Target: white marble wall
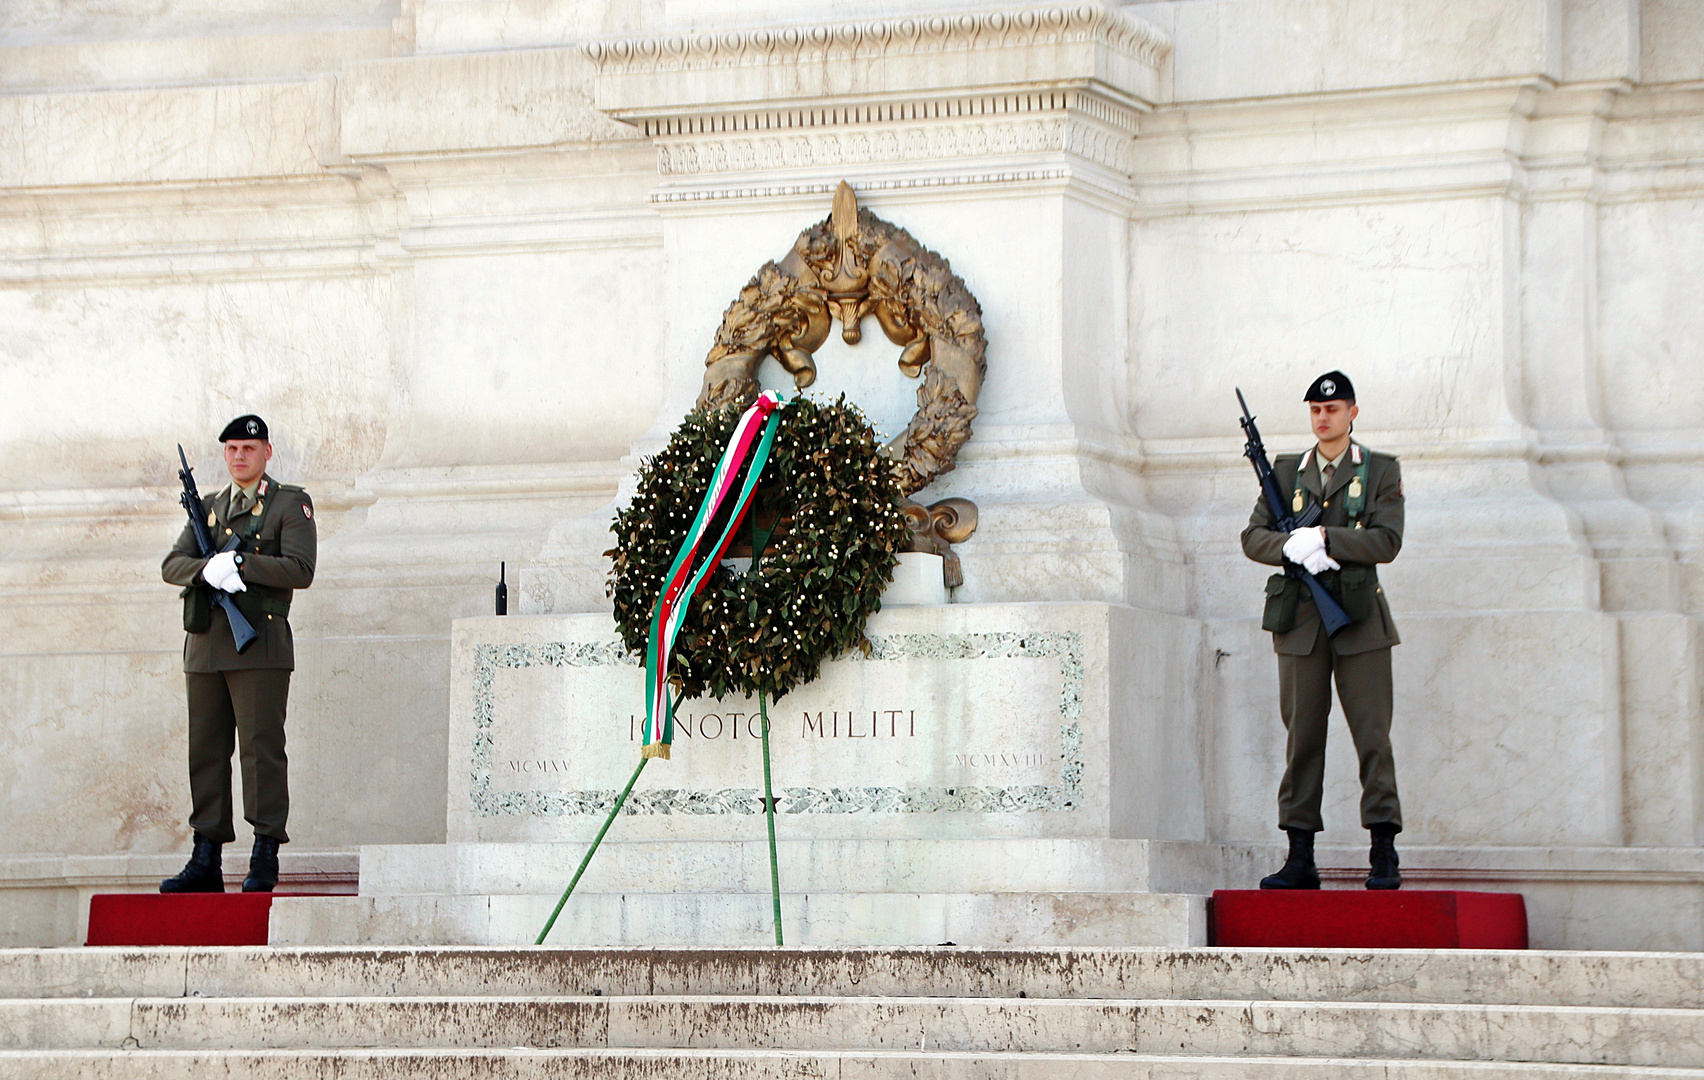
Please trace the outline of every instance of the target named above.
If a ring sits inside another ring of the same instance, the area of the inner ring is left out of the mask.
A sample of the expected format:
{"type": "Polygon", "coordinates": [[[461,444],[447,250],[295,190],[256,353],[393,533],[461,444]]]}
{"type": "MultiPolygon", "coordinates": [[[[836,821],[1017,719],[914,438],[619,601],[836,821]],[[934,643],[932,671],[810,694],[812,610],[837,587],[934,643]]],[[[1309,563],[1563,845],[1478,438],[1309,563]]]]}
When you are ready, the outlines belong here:
{"type": "MultiPolygon", "coordinates": [[[[1364,440],[1402,455],[1410,502],[1408,547],[1386,576],[1399,624],[1397,748],[1412,841],[1453,845],[1704,846],[1704,325],[1694,287],[1704,236],[1704,8],[1682,0],[1189,0],[1060,6],[945,0],[118,0],[100,5],[10,4],[0,15],[0,792],[0,855],[176,851],[186,839],[176,600],[154,569],[178,526],[172,444],[186,442],[213,487],[218,426],[252,408],[274,425],[280,478],[307,484],[320,508],[322,570],[295,617],[302,654],[291,714],[300,849],[444,839],[450,620],[484,612],[500,558],[528,611],[599,611],[607,507],[624,477],[689,403],[721,311],[751,273],[824,213],[835,181],[948,257],[984,305],[991,349],[978,433],[938,489],[982,504],[959,601],[1116,601],[1200,627],[1196,656],[1141,688],[1177,705],[1155,742],[1189,781],[1117,827],[1138,836],[1267,840],[1279,747],[1270,652],[1254,624],[1261,575],[1234,543],[1254,494],[1234,426],[1232,386],[1248,392],[1276,449],[1306,444],[1299,390],[1321,369],[1344,367],[1361,388],[1364,440]]],[[[824,368],[865,365],[843,385],[876,386],[893,353],[872,332],[858,349],[824,350],[824,368]]],[[[1353,779],[1345,746],[1334,745],[1327,816],[1349,842],[1353,779]]]]}

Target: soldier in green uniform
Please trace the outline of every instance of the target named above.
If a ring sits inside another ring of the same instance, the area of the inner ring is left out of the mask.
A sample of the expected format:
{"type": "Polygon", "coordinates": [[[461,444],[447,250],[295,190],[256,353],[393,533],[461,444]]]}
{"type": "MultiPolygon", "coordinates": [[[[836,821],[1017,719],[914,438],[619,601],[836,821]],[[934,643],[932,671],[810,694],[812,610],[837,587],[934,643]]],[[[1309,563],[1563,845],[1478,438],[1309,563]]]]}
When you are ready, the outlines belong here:
{"type": "Polygon", "coordinates": [[[195,851],[181,873],[161,883],[160,892],[223,892],[221,845],[234,841],[231,772],[232,750],[240,745],[245,817],[256,833],[244,891],[272,891],[278,878],[278,845],[287,842],[288,790],[284,727],[290,678],[294,665],[293,642],[288,619],[293,591],[310,586],[315,572],[317,537],[311,500],[302,488],[280,484],[264,471],[273,454],[265,421],[249,414],[232,421],[220,435],[231,485],[204,501],[215,545],[222,547],[235,535],[244,538],[239,548],[202,559],[192,529],[187,525],[161,567],[165,582],[184,587],[186,632],[184,655],[189,724],[188,753],[195,851]],[[239,653],[225,611],[211,601],[215,588],[228,594],[259,636],[239,653]]]}
{"type": "Polygon", "coordinates": [[[1362,790],[1361,823],[1371,834],[1369,889],[1397,889],[1401,884],[1394,838],[1401,829],[1401,816],[1389,733],[1393,700],[1390,648],[1400,642],[1375,567],[1394,560],[1402,544],[1404,500],[1398,459],[1366,449],[1350,437],[1358,410],[1351,381],[1335,370],[1315,380],[1305,395],[1317,445],[1304,454],[1278,456],[1272,464],[1278,486],[1298,514],[1316,501],[1322,508],[1321,524],[1287,534],[1276,532],[1265,499],[1258,500],[1241,540],[1246,556],[1266,565],[1297,564],[1314,573],[1353,621],[1334,637],[1328,637],[1307,588],[1298,580],[1275,574],[1269,582],[1263,628],[1272,631],[1278,660],[1281,715],[1287,731],[1286,768],[1278,794],[1279,823],[1290,839],[1289,855],[1282,869],[1262,880],[1262,889],[1318,889],[1319,878],[1314,859],[1314,835],[1323,829],[1321,806],[1327,729],[1333,677],[1357,753],[1362,790]]]}

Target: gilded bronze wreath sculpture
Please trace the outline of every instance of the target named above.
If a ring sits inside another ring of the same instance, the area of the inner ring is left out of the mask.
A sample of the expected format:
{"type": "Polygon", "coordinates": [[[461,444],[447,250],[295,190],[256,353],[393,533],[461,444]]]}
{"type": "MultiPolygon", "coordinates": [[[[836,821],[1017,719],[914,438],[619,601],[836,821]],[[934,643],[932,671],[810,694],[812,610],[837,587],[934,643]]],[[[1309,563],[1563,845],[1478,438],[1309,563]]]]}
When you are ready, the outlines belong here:
{"type": "MultiPolygon", "coordinates": [[[[902,229],[857,206],[853,191],[844,181],[838,187],[830,216],[800,234],[791,251],[779,262],[766,262],[726,311],[706,363],[698,408],[746,407],[761,391],[756,372],[764,358],[773,355],[801,390],[816,381],[815,357],[838,317],[846,343],[860,342],[862,318],[873,313],[889,341],[902,347],[898,368],[909,377],[924,379],[917,392],[918,408],[905,430],[882,449],[892,462],[901,494],[908,497],[955,467],[957,453],[969,438],[986,369],[986,343],[979,304],[943,257],[924,247],[902,229]]],[[[925,506],[903,497],[900,504],[913,531],[910,549],[943,555],[948,587],[962,584],[962,569],[950,545],[967,539],[976,529],[977,509],[971,501],[954,497],[925,506]]]]}

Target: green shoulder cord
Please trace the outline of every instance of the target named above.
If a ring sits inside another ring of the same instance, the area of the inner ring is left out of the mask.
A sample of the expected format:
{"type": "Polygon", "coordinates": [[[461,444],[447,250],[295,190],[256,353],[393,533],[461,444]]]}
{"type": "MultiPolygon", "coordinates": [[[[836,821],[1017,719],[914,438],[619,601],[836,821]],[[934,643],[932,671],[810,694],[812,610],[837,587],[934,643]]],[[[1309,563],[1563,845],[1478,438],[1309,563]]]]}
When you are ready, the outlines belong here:
{"type": "Polygon", "coordinates": [[[1369,468],[1369,454],[1362,450],[1359,463],[1355,467],[1355,475],[1348,486],[1345,507],[1349,520],[1354,528],[1363,528],[1363,523],[1359,520],[1366,506],[1369,468]]]}

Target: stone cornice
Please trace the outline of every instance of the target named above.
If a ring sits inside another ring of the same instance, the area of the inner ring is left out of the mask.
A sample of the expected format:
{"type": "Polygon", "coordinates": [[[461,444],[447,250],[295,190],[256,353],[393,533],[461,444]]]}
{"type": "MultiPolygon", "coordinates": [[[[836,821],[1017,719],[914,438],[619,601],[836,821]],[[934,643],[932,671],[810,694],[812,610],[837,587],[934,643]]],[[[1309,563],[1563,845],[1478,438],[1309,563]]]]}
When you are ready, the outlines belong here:
{"type": "Polygon", "coordinates": [[[1160,67],[1171,47],[1165,33],[1126,11],[1090,2],[959,14],[595,41],[581,47],[597,71],[595,96],[598,109],[658,134],[683,132],[679,120],[786,112],[809,117],[816,106],[834,106],[836,111],[1069,88],[1081,89],[1125,110],[1143,111],[1160,99],[1160,67]]]}
{"type": "Polygon", "coordinates": [[[762,28],[717,34],[697,33],[591,42],[583,50],[600,71],[624,70],[632,72],[681,71],[925,54],[1085,42],[1100,43],[1157,67],[1171,49],[1171,41],[1160,29],[1119,9],[1087,3],[977,13],[882,19],[866,22],[762,28]]]}

